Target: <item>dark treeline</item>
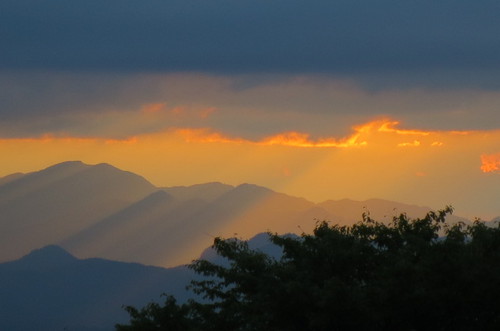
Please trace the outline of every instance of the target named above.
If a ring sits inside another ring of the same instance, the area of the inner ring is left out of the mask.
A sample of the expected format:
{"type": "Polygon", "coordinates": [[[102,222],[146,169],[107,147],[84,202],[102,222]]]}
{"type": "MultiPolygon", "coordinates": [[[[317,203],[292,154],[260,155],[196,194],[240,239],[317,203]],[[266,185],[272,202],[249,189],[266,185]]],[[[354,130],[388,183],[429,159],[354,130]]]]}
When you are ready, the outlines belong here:
{"type": "Polygon", "coordinates": [[[131,317],[129,325],[116,325],[116,331],[142,330],[412,330],[500,330],[500,228],[487,226],[478,220],[471,225],[461,223],[450,225],[446,223],[446,216],[453,211],[449,206],[442,211],[429,213],[423,218],[413,220],[402,214],[387,224],[374,221],[366,214],[359,223],[352,226],[331,225],[326,222],[318,223],[313,233],[300,236],[281,236],[270,233],[270,241],[283,249],[283,255],[278,259],[257,250],[250,249],[245,241],[217,238],[212,248],[229,263],[221,265],[204,260],[195,261],[191,266],[197,273],[206,276],[205,280],[192,282],[191,289],[205,299],[178,304],[172,296],[166,296],[164,304],[152,303],[143,308],[125,307],[131,317]]]}

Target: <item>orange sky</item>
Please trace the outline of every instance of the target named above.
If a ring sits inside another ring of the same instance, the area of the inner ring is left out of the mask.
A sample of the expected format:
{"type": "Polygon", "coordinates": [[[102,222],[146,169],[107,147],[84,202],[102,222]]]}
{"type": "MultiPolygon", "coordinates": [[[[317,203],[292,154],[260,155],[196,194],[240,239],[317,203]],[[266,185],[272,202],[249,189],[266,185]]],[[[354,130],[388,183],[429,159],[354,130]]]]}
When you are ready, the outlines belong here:
{"type": "MultiPolygon", "coordinates": [[[[0,152],[2,156],[1,176],[16,172],[31,172],[66,160],[80,160],[92,164],[106,162],[141,175],[157,186],[187,185],[212,181],[219,181],[234,185],[246,182],[257,184],[279,191],[316,201],[347,198],[357,199],[382,198],[439,208],[452,203],[458,215],[488,218],[500,215],[498,200],[500,196],[500,130],[478,131],[428,131],[405,127],[394,119],[382,119],[357,125],[350,129],[350,134],[343,137],[312,137],[304,132],[284,132],[252,140],[204,128],[180,128],[117,139],[65,137],[49,135],[37,138],[0,139],[0,152]]],[[[165,107],[161,105],[147,105],[142,110],[143,117],[157,114],[165,107]]],[[[214,110],[201,109],[198,116],[206,116],[214,110]]]]}

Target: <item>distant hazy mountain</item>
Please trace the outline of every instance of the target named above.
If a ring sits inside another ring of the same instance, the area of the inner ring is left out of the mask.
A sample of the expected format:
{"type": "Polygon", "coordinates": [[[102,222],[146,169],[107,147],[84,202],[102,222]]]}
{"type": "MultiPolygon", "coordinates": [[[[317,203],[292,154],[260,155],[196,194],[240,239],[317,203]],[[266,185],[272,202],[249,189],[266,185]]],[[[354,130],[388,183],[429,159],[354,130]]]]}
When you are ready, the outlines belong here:
{"type": "Polygon", "coordinates": [[[494,227],[498,227],[500,223],[500,216],[493,218],[488,222],[486,223],[490,226],[494,227]]]}
{"type": "MultiPolygon", "coordinates": [[[[35,250],[18,260],[0,264],[0,330],[17,331],[35,330],[40,331],[68,330],[87,331],[108,331],[113,329],[114,324],[127,322],[130,316],[121,308],[125,305],[141,307],[152,301],[162,302],[162,292],[172,295],[181,302],[196,296],[185,288],[193,280],[201,277],[185,266],[170,268],[151,267],[135,263],[125,263],[95,258],[82,260],[76,258],[60,247],[52,245],[35,250]]],[[[249,246],[277,257],[281,256],[281,249],[269,242],[267,234],[260,234],[249,240],[249,246]]],[[[205,250],[202,258],[218,263],[225,263],[210,248],[205,250]]]]}
{"type": "MultiPolygon", "coordinates": [[[[428,212],[432,210],[430,207],[426,207],[418,206],[380,199],[371,199],[363,201],[358,201],[347,199],[341,200],[328,200],[317,205],[329,212],[330,216],[336,223],[343,224],[352,224],[353,220],[360,221],[362,213],[367,213],[371,218],[380,221],[391,221],[393,217],[398,216],[402,213],[406,213],[411,218],[415,218],[424,217],[428,212]]],[[[459,221],[469,222],[467,219],[453,215],[449,215],[447,219],[451,224],[459,221]]]]}
{"type": "MultiPolygon", "coordinates": [[[[182,187],[156,188],[142,177],[118,169],[106,164],[88,165],[76,161],[62,163],[34,173],[12,175],[0,179],[0,261],[18,258],[33,249],[50,244],[58,244],[80,258],[96,257],[161,266],[173,266],[190,261],[199,256],[200,252],[211,244],[215,236],[250,238],[256,234],[267,230],[280,233],[294,233],[309,232],[318,220],[327,220],[333,223],[350,224],[361,220],[361,213],[369,211],[372,218],[379,220],[389,220],[403,211],[412,217],[421,217],[431,209],[382,200],[355,201],[351,200],[327,201],[318,204],[250,184],[243,184],[236,187],[219,183],[211,183],[182,187]]],[[[464,220],[456,217],[452,220],[464,220]]]]}
{"type": "Polygon", "coordinates": [[[15,174],[8,175],[4,177],[0,178],[0,186],[7,183],[18,179],[24,176],[24,174],[22,173],[13,173],[15,174]]]}
{"type": "Polygon", "coordinates": [[[99,259],[78,260],[58,246],[49,246],[32,252],[19,260],[0,264],[0,330],[19,331],[34,330],[43,331],[66,330],[91,331],[112,330],[115,323],[128,321],[128,315],[122,308],[123,304],[141,307],[152,301],[160,302],[162,293],[167,292],[174,295],[182,301],[186,299],[189,292],[185,291],[185,287],[195,274],[186,267],[180,267],[168,269],[153,267],[132,263],[125,263],[99,259]]]}
{"type": "Polygon", "coordinates": [[[216,199],[234,188],[233,186],[216,182],[210,183],[198,184],[190,186],[178,186],[161,188],[166,192],[177,199],[182,200],[186,200],[201,199],[208,202],[212,201],[216,199]]]}
{"type": "Polygon", "coordinates": [[[20,176],[7,176],[12,180],[3,180],[0,186],[0,261],[16,258],[25,254],[32,249],[57,242],[76,232],[84,229],[105,217],[152,193],[156,188],[140,176],[123,171],[106,164],[100,164],[93,166],[87,165],[80,162],[65,162],[40,171],[20,176]]]}
{"type": "Polygon", "coordinates": [[[312,218],[300,216],[315,204],[302,199],[295,198],[253,185],[245,184],[235,187],[216,183],[194,186],[192,192],[187,188],[182,188],[180,193],[179,188],[160,190],[112,215],[61,242],[62,246],[81,257],[99,256],[122,261],[134,261],[152,265],[171,266],[188,262],[197,257],[203,249],[211,245],[215,236],[229,237],[236,235],[248,239],[260,231],[272,230],[282,233],[298,230],[299,218],[307,221],[301,223],[314,223],[312,218]],[[209,192],[208,198],[204,199],[204,192],[209,192]]]}

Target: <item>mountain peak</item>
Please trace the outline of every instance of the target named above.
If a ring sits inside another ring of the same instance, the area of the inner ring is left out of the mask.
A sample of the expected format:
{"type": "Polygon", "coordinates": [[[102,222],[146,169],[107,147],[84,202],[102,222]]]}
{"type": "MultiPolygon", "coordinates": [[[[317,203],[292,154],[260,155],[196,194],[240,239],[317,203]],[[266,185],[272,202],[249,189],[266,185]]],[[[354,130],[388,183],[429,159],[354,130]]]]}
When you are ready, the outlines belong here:
{"type": "Polygon", "coordinates": [[[274,191],[268,188],[254,184],[246,183],[239,184],[241,185],[236,186],[234,190],[241,191],[255,192],[255,193],[259,192],[260,193],[274,193],[274,191]]]}
{"type": "Polygon", "coordinates": [[[54,259],[52,258],[61,259],[76,259],[72,255],[61,247],[56,245],[49,245],[47,246],[33,250],[27,255],[22,259],[42,259],[49,258],[54,259]]]}
{"type": "Polygon", "coordinates": [[[49,269],[69,264],[77,260],[75,257],[62,248],[58,246],[54,245],[49,245],[32,251],[27,255],[16,261],[24,267],[32,269],[49,269]]]}
{"type": "Polygon", "coordinates": [[[86,167],[89,167],[89,165],[82,162],[83,161],[76,160],[72,160],[74,161],[67,161],[56,164],[50,166],[43,170],[53,169],[55,170],[66,169],[70,169],[74,168],[78,169],[82,169],[86,167]]]}

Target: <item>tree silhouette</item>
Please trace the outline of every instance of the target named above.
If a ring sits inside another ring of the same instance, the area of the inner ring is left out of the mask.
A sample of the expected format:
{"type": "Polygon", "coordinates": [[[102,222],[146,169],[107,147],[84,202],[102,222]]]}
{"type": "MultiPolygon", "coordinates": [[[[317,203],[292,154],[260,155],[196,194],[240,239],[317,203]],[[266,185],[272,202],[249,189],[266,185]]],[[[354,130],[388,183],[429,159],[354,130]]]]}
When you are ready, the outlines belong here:
{"type": "Polygon", "coordinates": [[[225,266],[198,259],[190,267],[206,278],[192,282],[191,289],[205,299],[201,302],[193,300],[179,305],[168,295],[163,306],[153,303],[139,310],[131,307],[126,307],[131,317],[130,325],[116,325],[116,331],[131,330],[496,330],[500,329],[500,227],[489,227],[477,220],[471,225],[460,224],[448,225],[445,219],[452,209],[448,207],[441,211],[428,213],[424,218],[410,219],[403,213],[387,224],[376,222],[365,213],[361,222],[351,226],[330,225],[326,222],[318,223],[312,234],[303,234],[299,237],[270,234],[270,240],[284,250],[281,258],[273,258],[260,251],[250,249],[246,241],[216,238],[212,248],[229,262],[225,266]]]}

